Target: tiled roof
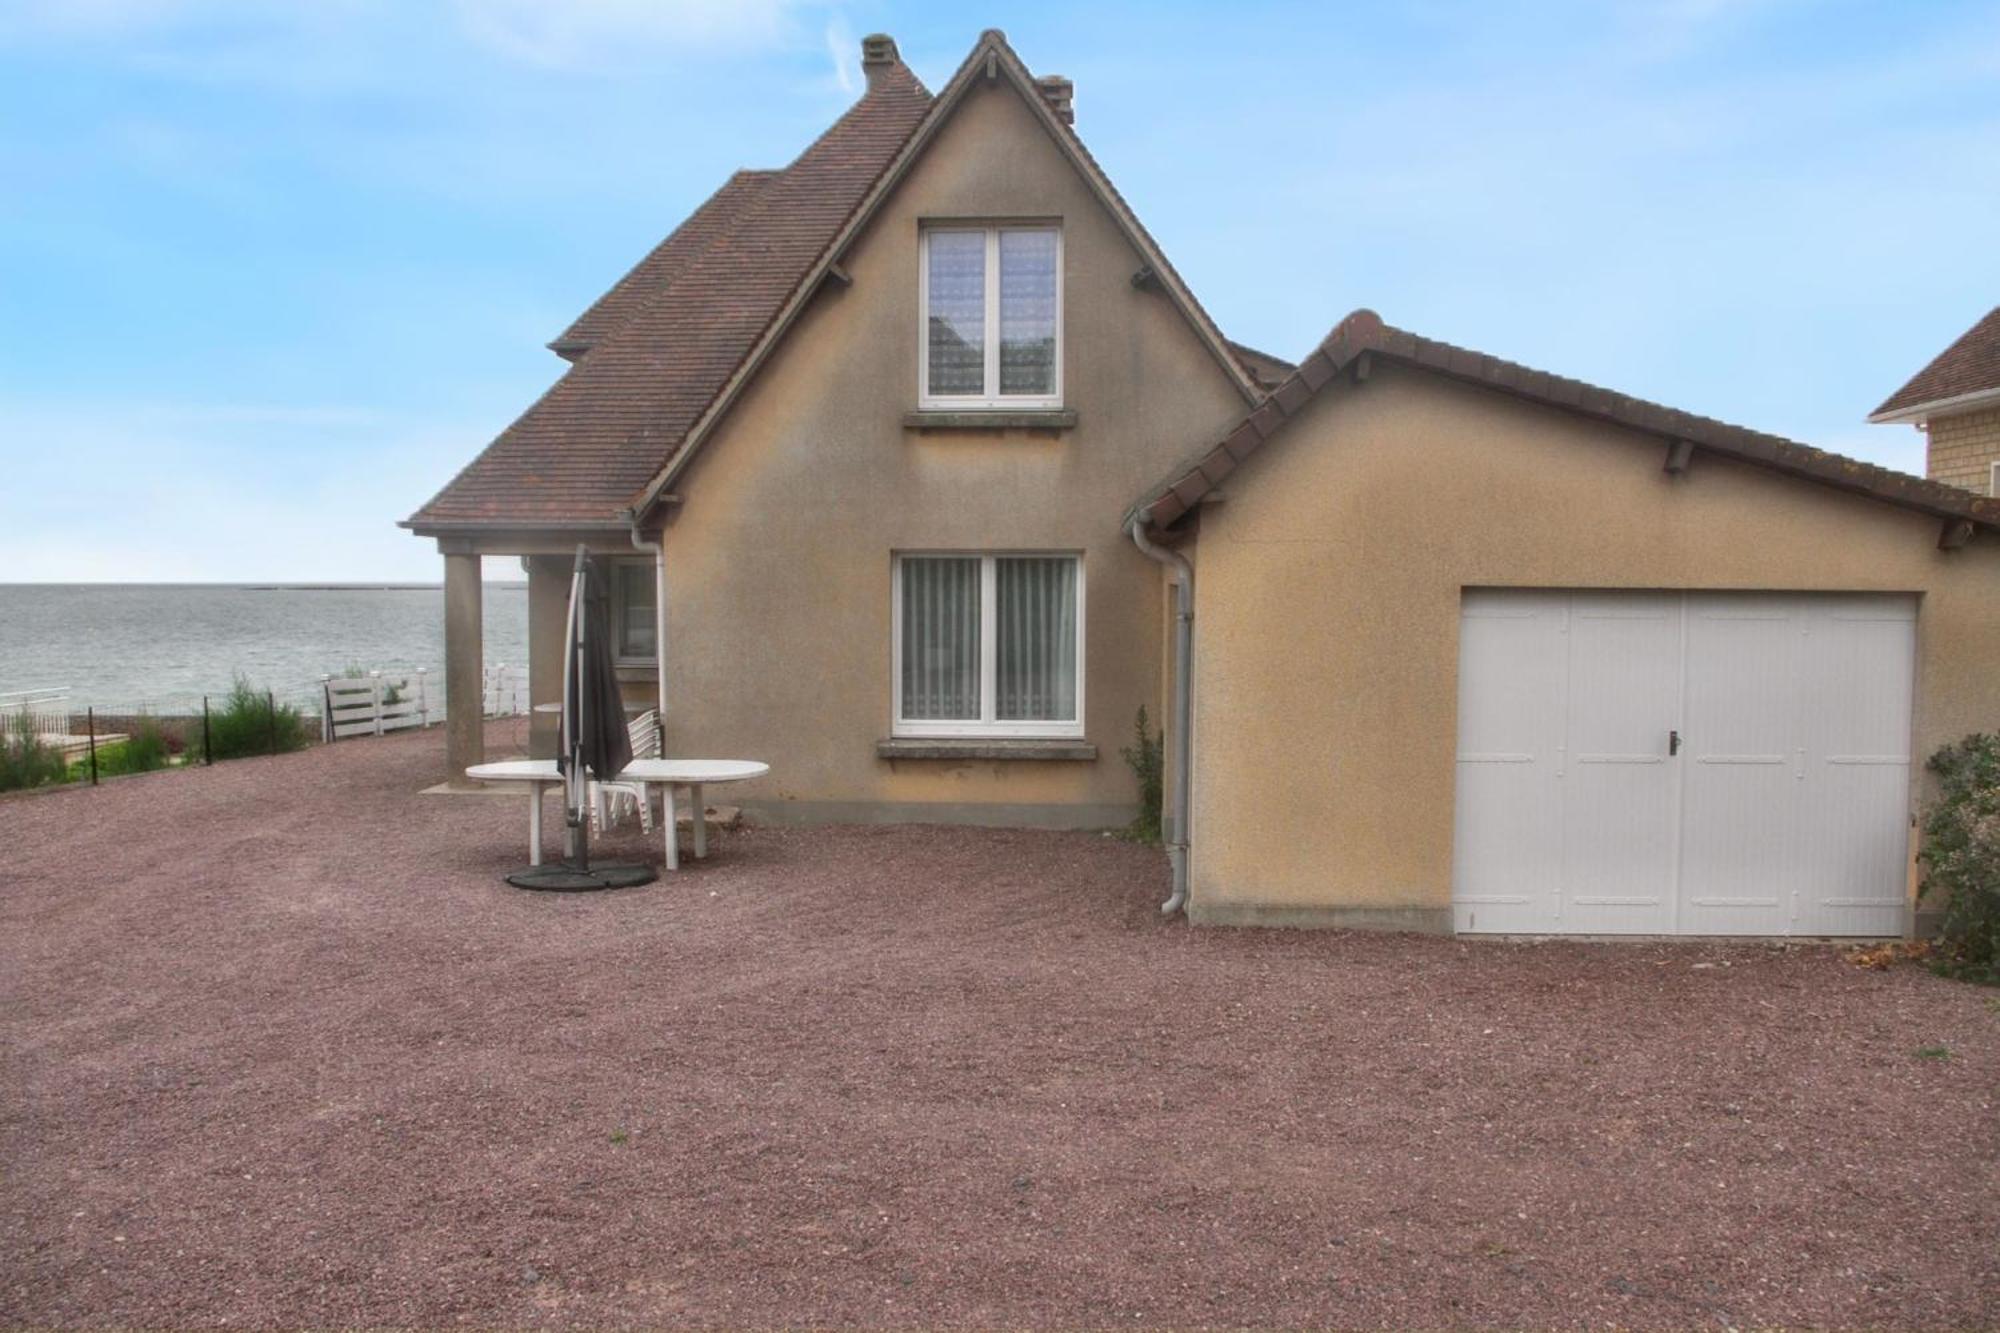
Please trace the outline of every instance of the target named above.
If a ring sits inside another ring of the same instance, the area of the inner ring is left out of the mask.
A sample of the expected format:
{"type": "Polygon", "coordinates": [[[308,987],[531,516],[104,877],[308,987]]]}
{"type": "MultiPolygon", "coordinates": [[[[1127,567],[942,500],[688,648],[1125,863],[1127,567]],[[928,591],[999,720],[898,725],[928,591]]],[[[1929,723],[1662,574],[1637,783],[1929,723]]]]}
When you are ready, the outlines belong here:
{"type": "Polygon", "coordinates": [[[1326,386],[1366,354],[1424,369],[1482,387],[1653,434],[1725,456],[1953,520],[1967,520],[2000,529],[2000,501],[1824,451],[1803,444],[1688,413],[1425,338],[1385,325],[1373,311],[1360,310],[1343,319],[1267,400],[1225,436],[1140,499],[1127,514],[1159,527],[1171,524],[1198,506],[1241,462],[1276,434],[1326,386]]]}
{"type": "Polygon", "coordinates": [[[673,283],[750,209],[780,172],[773,170],[739,170],[653,250],[548,345],[573,361],[626,321],[650,297],[673,283]]]}
{"type": "Polygon", "coordinates": [[[2000,306],[1996,306],[1872,413],[1870,420],[1894,419],[1921,409],[1988,392],[2000,393],[2000,306]]]}
{"type": "Polygon", "coordinates": [[[1294,364],[1272,355],[1233,340],[1228,340],[1227,346],[1261,389],[1268,391],[1278,386],[1295,368],[1294,364]]]}
{"type": "Polygon", "coordinates": [[[421,531],[613,523],[672,454],[789,301],[924,116],[931,99],[923,85],[899,60],[873,73],[867,93],[792,164],[780,171],[736,177],[558,340],[577,334],[590,348],[570,370],[405,525],[421,531]]]}

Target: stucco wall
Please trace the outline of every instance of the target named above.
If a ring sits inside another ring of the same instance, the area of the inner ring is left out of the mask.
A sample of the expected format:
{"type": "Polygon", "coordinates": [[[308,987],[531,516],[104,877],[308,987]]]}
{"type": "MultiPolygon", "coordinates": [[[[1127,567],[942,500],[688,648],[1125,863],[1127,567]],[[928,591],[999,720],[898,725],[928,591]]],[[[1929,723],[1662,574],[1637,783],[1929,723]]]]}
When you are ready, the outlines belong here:
{"type": "Polygon", "coordinates": [[[2000,457],[2000,408],[1934,418],[1927,425],[1927,468],[1929,477],[1985,495],[1991,495],[1991,467],[2000,457]]]}
{"type": "Polygon", "coordinates": [[[1333,386],[1229,479],[1226,502],[1203,511],[1198,549],[1195,762],[1191,915],[1209,921],[1323,921],[1449,929],[1460,591],[1467,586],[1903,591],[1920,593],[1914,756],[2000,720],[2000,543],[1983,533],[1963,551],[1939,553],[1937,519],[1698,453],[1687,476],[1664,474],[1662,441],[1416,372],[1381,365],[1366,383],[1333,386]]]}
{"type": "Polygon", "coordinates": [[[1244,411],[1243,398],[1167,299],[1130,283],[1141,260],[1011,87],[979,85],[844,260],[853,285],[820,295],[675,488],[686,497],[665,526],[670,600],[668,745],[672,754],[755,757],[772,764],[771,778],[729,794],[775,817],[973,819],[991,822],[1103,824],[1130,818],[1137,792],[1119,753],[1142,701],[1159,717],[1161,574],[1117,530],[1122,508],[1175,460],[1244,411]],[[891,730],[891,553],[927,549],[1081,551],[1086,582],[1086,737],[1100,748],[1095,762],[882,761],[874,748],[891,730]],[[1064,228],[1064,394],[1079,423],[1061,434],[917,434],[901,424],[917,401],[919,221],[1061,218],[1064,228]]]}

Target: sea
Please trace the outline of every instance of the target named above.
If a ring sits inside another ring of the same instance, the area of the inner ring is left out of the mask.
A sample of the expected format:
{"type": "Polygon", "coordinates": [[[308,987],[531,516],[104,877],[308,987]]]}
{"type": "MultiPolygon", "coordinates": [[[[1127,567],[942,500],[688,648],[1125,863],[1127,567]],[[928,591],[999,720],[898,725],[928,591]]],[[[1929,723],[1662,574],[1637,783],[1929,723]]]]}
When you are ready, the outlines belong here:
{"type": "MultiPolygon", "coordinates": [[[[443,587],[435,584],[0,584],[0,692],[67,687],[74,712],[90,706],[107,715],[147,711],[165,715],[200,711],[202,697],[226,695],[238,675],[283,701],[309,703],[317,712],[320,678],[353,669],[385,671],[424,667],[442,674],[444,663],[443,587]]],[[[485,664],[524,666],[528,657],[526,582],[488,582],[484,586],[483,619],[485,664]]]]}

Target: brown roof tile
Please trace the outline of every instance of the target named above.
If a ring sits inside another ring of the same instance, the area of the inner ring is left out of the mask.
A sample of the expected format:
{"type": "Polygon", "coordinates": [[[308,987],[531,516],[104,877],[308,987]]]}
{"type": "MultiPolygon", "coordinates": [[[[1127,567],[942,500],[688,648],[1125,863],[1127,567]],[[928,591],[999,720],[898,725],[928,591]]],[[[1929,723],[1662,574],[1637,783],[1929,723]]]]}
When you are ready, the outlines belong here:
{"type": "Polygon", "coordinates": [[[1231,339],[1225,339],[1228,348],[1259,387],[1267,392],[1277,387],[1296,368],[1292,363],[1231,339]]]}
{"type": "Polygon", "coordinates": [[[418,531],[613,522],[669,458],[792,296],[923,117],[931,96],[901,61],[874,74],[867,94],[795,161],[781,171],[736,178],[577,322],[590,345],[588,353],[405,525],[418,531]],[[648,291],[647,274],[664,284],[648,291]]]}
{"type": "Polygon", "coordinates": [[[771,180],[782,174],[775,170],[739,170],[679,226],[548,345],[551,349],[574,360],[627,320],[648,299],[676,281],[756,203],[771,180]]]}
{"type": "Polygon", "coordinates": [[[1989,391],[2000,392],[2000,306],[1996,306],[1871,413],[1870,420],[1896,419],[1926,407],[1989,391]]]}
{"type": "MultiPolygon", "coordinates": [[[[1363,309],[1341,321],[1289,381],[1270,396],[1244,420],[1222,436],[1236,461],[1265,444],[1337,374],[1323,374],[1321,360],[1338,372],[1366,352],[1548,405],[1694,445],[1756,465],[1950,519],[1963,519],[2000,530],[2000,501],[1828,452],[1779,437],[1720,422],[1387,327],[1373,311],[1363,309]]],[[[1203,470],[1214,446],[1205,443],[1194,459],[1145,494],[1127,514],[1159,527],[1172,524],[1194,509],[1214,488],[1203,470]]]]}

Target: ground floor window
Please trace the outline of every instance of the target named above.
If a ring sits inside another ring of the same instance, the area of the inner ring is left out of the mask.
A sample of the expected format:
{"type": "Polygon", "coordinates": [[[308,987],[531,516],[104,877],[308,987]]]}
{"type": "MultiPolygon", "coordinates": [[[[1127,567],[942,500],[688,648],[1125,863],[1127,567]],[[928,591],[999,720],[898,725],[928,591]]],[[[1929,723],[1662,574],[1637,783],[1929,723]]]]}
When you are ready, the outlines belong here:
{"type": "Polygon", "coordinates": [[[657,651],[657,605],[654,563],[650,560],[618,560],[611,564],[613,628],[617,660],[623,664],[653,664],[657,651]]]}
{"type": "Polygon", "coordinates": [[[896,734],[917,736],[1000,735],[1049,737],[1082,735],[1082,643],[1084,604],[1080,557],[1072,554],[903,554],[894,561],[894,713],[896,734]]]}

